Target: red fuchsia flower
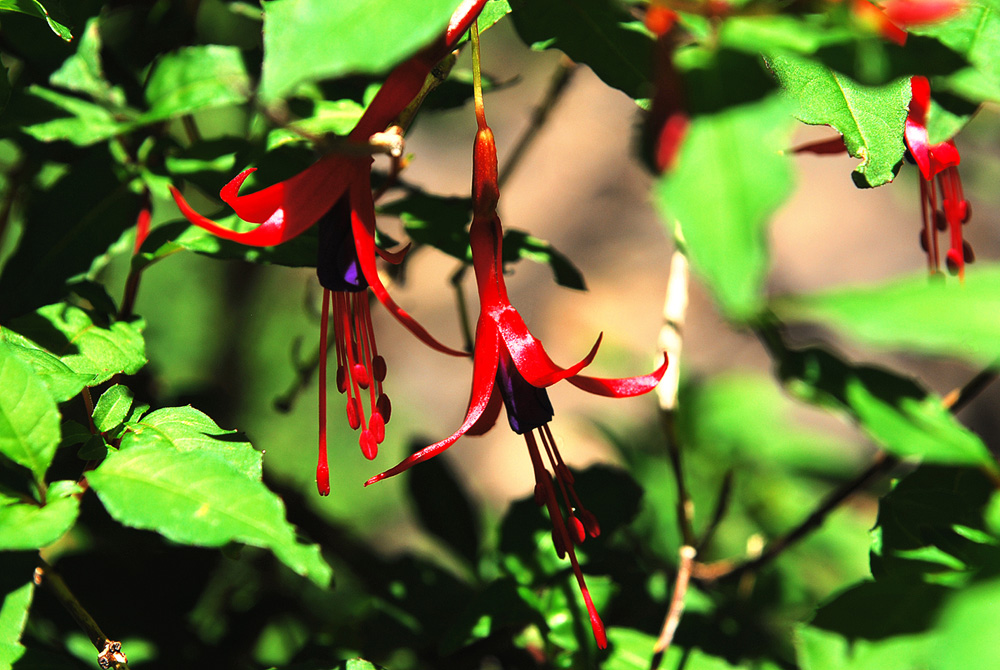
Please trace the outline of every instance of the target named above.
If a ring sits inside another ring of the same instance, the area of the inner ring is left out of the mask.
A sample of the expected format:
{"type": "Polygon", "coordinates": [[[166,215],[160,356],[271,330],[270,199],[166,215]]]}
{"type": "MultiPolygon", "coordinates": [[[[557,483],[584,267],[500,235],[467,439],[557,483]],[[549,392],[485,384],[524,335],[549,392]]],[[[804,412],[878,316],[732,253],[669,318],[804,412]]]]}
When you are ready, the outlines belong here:
{"type": "Polygon", "coordinates": [[[945,259],[949,271],[964,279],[965,264],[974,261],[973,249],[963,238],[962,226],[970,219],[971,208],[964,195],[958,171],[960,156],[953,140],[930,144],[927,126],[927,116],[930,105],[930,86],[926,77],[916,76],[911,79],[912,95],[904,135],[909,152],[919,169],[922,219],[921,244],[928,256],[928,264],[932,274],[938,271],[940,265],[937,231],[949,230],[950,243],[945,259]]]}
{"type": "Polygon", "coordinates": [[[477,110],[479,126],[474,153],[473,186],[474,217],[470,229],[470,241],[480,303],[480,313],[475,337],[472,391],[468,412],[462,425],[453,435],[416,453],[390,469],[368,480],[366,486],[397,474],[446,450],[465,434],[481,434],[493,426],[503,403],[511,429],[525,438],[535,479],[535,502],[546,507],[553,527],[552,539],[560,559],[568,555],[589,615],[594,635],[600,648],[608,646],[605,631],[587,588],[573,545],[600,534],[597,518],[583,506],[575,490],[573,476],[560,455],[548,425],[554,413],[545,388],[563,379],[592,394],[622,398],[646,393],[653,390],[666,371],[667,360],[651,375],[617,379],[602,379],[577,374],[595,357],[600,338],[585,358],[569,368],[561,368],[550,359],[541,342],[531,334],[519,313],[510,303],[503,276],[502,227],[495,208],[499,197],[496,150],[493,136],[481,108],[477,110]]]}
{"type": "MultiPolygon", "coordinates": [[[[330,494],[326,431],[326,361],[328,326],[332,306],[338,390],[347,396],[346,412],[351,429],[360,430],[359,444],[366,459],[374,459],[390,418],[391,404],[382,387],[386,372],[385,361],[377,351],[367,296],[368,288],[399,322],[430,347],[447,354],[463,356],[468,354],[442,345],[392,299],[379,278],[375,262],[376,254],[390,262],[399,263],[406,252],[390,253],[375,245],[375,213],[371,185],[371,157],[332,152],[291,178],[250,194],[239,194],[240,187],[255,168],[244,170],[222,189],[219,196],[245,221],[260,225],[242,234],[221,226],[194,211],[174,187],[172,193],[183,215],[192,223],[219,237],[252,246],[272,246],[288,241],[318,223],[320,241],[316,272],[323,289],[320,345],[319,454],[316,477],[320,495],[330,494]],[[368,417],[361,398],[368,397],[368,417]]],[[[380,132],[393,122],[421,90],[431,69],[448,54],[478,15],[487,0],[464,0],[453,16],[447,29],[438,39],[392,71],[346,140],[363,148],[373,134],[380,132]]]]}
{"type": "Polygon", "coordinates": [[[867,0],[851,0],[851,11],[858,20],[880,36],[901,46],[905,44],[907,37],[906,28],[935,23],[954,16],[964,7],[964,0],[890,0],[875,4],[867,0]]]}

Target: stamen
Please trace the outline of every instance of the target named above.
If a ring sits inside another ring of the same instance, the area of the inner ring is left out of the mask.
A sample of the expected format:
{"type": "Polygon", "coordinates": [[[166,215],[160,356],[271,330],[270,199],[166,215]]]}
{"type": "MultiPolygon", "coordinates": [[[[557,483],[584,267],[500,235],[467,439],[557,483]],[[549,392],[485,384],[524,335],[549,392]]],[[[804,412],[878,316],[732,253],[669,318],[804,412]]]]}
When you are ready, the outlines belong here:
{"type": "Polygon", "coordinates": [[[326,385],[329,311],[330,291],[324,288],[323,292],[320,329],[319,394],[319,450],[316,476],[318,491],[321,496],[326,496],[330,493],[329,470],[327,451],[327,431],[326,427],[327,415],[327,402],[326,385]]]}
{"type": "Polygon", "coordinates": [[[545,504],[553,527],[552,536],[557,553],[561,559],[568,553],[572,568],[587,609],[593,632],[599,648],[603,649],[607,647],[607,639],[604,626],[590,595],[568,531],[556,499],[549,472],[544,466],[533,434],[529,431],[524,433],[536,480],[535,499],[539,505],[545,504]]]}

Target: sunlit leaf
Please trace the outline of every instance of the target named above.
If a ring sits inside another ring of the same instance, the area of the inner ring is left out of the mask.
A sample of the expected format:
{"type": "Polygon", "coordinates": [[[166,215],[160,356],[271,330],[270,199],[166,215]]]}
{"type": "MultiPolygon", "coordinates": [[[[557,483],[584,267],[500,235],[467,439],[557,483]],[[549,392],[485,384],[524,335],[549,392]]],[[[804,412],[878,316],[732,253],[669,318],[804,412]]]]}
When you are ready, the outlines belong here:
{"type": "Polygon", "coordinates": [[[31,470],[37,480],[42,481],[54,455],[59,439],[59,424],[60,416],[54,400],[45,384],[27,363],[23,362],[6,341],[0,341],[0,453],[17,463],[31,470]]]}
{"type": "Polygon", "coordinates": [[[45,20],[53,32],[64,40],[69,41],[73,38],[71,31],[67,27],[50,16],[49,12],[40,0],[0,0],[0,11],[14,11],[36,16],[45,20]]]}
{"type": "Polygon", "coordinates": [[[270,549],[280,560],[297,573],[324,587],[330,583],[331,571],[320,555],[319,546],[299,543],[294,528],[286,521],[283,502],[261,483],[242,474],[212,455],[199,452],[168,449],[156,444],[148,444],[110,453],[105,461],[86,478],[112,516],[125,525],[155,531],[176,542],[214,547],[234,541],[270,549]]]}
{"type": "Polygon", "coordinates": [[[142,122],[151,122],[193,113],[205,109],[237,104],[246,101],[250,94],[250,82],[240,49],[236,47],[217,45],[204,45],[183,48],[162,57],[154,66],[145,89],[145,96],[150,108],[142,117],[142,122]]]}
{"type": "Polygon", "coordinates": [[[831,126],[843,135],[848,151],[862,162],[852,174],[858,186],[875,187],[892,181],[901,164],[904,152],[903,131],[910,95],[909,78],[902,78],[881,86],[863,86],[847,76],[808,59],[783,56],[774,56],[768,60],[786,92],[796,105],[798,118],[808,124],[823,124],[831,126]]]}
{"type": "Polygon", "coordinates": [[[98,431],[103,433],[111,430],[123,422],[128,414],[133,402],[133,393],[128,387],[117,384],[103,392],[95,405],[92,418],[98,431]]]}
{"type": "Polygon", "coordinates": [[[0,494],[0,551],[13,551],[37,549],[49,545],[64,535],[74,524],[79,512],[80,499],[74,494],[78,494],[83,490],[73,481],[58,481],[50,485],[46,494],[46,502],[43,506],[33,502],[23,501],[0,494]]]}

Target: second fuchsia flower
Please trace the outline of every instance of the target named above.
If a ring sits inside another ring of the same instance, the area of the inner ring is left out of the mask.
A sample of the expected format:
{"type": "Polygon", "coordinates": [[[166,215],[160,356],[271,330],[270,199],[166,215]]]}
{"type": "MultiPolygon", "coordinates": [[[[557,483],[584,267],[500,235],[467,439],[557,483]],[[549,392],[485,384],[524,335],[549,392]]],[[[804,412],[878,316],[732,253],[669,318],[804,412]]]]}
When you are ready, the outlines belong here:
{"type": "Polygon", "coordinates": [[[548,425],[554,413],[545,388],[563,379],[593,394],[622,398],[642,394],[653,390],[667,369],[667,359],[650,375],[617,379],[594,378],[578,374],[595,357],[600,338],[585,358],[567,369],[556,366],[509,300],[503,275],[502,226],[496,210],[499,194],[495,141],[481,108],[477,108],[479,127],[475,143],[472,187],[474,214],[470,230],[470,242],[481,311],[476,329],[471,399],[464,422],[453,435],[414,454],[392,468],[368,480],[366,486],[393,476],[444,451],[464,435],[485,433],[495,422],[503,403],[511,429],[525,438],[535,480],[535,502],[547,509],[552,525],[552,539],[560,559],[568,555],[583,597],[598,646],[605,649],[607,640],[603,624],[590,597],[573,545],[600,534],[597,518],[584,507],[574,488],[574,477],[563,461],[548,425]]]}
{"type": "Polygon", "coordinates": [[[921,244],[928,256],[928,264],[932,273],[939,271],[940,257],[937,232],[948,229],[950,241],[945,260],[948,270],[964,279],[965,264],[974,261],[973,249],[963,238],[963,226],[970,219],[971,209],[965,198],[958,170],[961,158],[953,140],[930,144],[927,120],[930,103],[930,85],[925,77],[916,76],[911,79],[912,96],[905,128],[905,139],[908,149],[919,169],[922,219],[921,244]]]}
{"type": "MultiPolygon", "coordinates": [[[[375,262],[376,254],[390,262],[400,262],[404,252],[392,254],[375,245],[375,213],[371,185],[371,157],[330,153],[292,178],[249,194],[239,195],[240,186],[255,169],[245,170],[222,189],[219,196],[245,221],[260,225],[243,234],[220,226],[192,209],[176,188],[171,191],[183,215],[192,223],[217,236],[250,246],[272,246],[288,241],[318,223],[320,240],[316,271],[323,290],[320,349],[319,454],[316,477],[320,495],[330,494],[326,431],[326,360],[328,325],[332,306],[336,350],[338,391],[347,395],[346,413],[352,429],[360,430],[359,445],[366,459],[375,457],[392,409],[382,387],[386,372],[385,361],[377,352],[366,290],[370,289],[392,315],[424,343],[441,352],[462,357],[468,354],[442,345],[392,299],[379,278],[375,262]],[[368,417],[361,398],[368,396],[368,417]]],[[[421,90],[430,71],[455,45],[478,15],[487,0],[464,0],[455,12],[446,31],[434,42],[392,71],[347,139],[360,147],[394,121],[421,90]]]]}

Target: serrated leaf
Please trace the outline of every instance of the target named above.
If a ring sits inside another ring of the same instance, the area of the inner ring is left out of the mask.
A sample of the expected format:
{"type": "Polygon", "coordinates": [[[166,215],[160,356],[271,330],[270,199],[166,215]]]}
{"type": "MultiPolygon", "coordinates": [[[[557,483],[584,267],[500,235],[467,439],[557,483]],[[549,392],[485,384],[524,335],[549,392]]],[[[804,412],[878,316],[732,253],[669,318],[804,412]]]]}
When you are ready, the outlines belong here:
{"type": "Polygon", "coordinates": [[[49,390],[28,364],[24,363],[11,349],[11,345],[4,341],[0,341],[0,453],[32,471],[36,481],[42,482],[59,442],[59,412],[49,390]]]}
{"type": "Polygon", "coordinates": [[[87,386],[93,383],[94,375],[76,373],[58,358],[52,354],[35,346],[30,341],[7,329],[2,329],[0,333],[0,341],[6,342],[11,352],[32,368],[34,372],[45,384],[57,403],[62,403],[76,396],[87,386]]]}
{"type": "Polygon", "coordinates": [[[294,527],[286,521],[283,502],[261,483],[240,473],[214,456],[198,451],[179,451],[149,443],[110,453],[105,461],[86,478],[113,518],[125,525],[158,532],[173,541],[192,545],[216,547],[235,541],[269,549],[292,570],[325,588],[330,582],[331,570],[321,557],[318,546],[298,543],[294,527]]]}
{"type": "Polygon", "coordinates": [[[238,472],[251,479],[260,481],[262,476],[262,454],[258,451],[235,430],[223,430],[210,417],[190,406],[162,408],[150,413],[137,422],[128,424],[120,445],[123,450],[143,446],[169,447],[183,452],[196,451],[216,457],[238,472]]]}
{"type": "Polygon", "coordinates": [[[148,123],[193,113],[200,110],[243,103],[249,98],[251,86],[240,49],[234,46],[202,45],[183,48],[163,56],[153,68],[144,94],[150,109],[141,116],[142,122],[148,123]]]}
{"type": "Polygon", "coordinates": [[[142,322],[116,322],[107,327],[101,327],[94,322],[88,312],[73,306],[62,304],[52,304],[12,321],[11,328],[37,345],[59,357],[62,362],[75,372],[93,375],[92,385],[103,383],[116,374],[134,374],[146,364],[144,341],[141,332],[142,322]]]}
{"type": "Polygon", "coordinates": [[[25,649],[20,640],[27,621],[35,586],[32,577],[35,560],[30,555],[20,554],[5,554],[0,556],[0,610],[0,668],[7,670],[24,654],[25,649]]]}
{"type": "Polygon", "coordinates": [[[798,118],[806,124],[827,124],[842,134],[849,153],[863,162],[852,173],[858,187],[875,187],[892,181],[901,164],[904,153],[903,132],[910,96],[909,78],[901,78],[880,86],[864,86],[845,75],[809,59],[789,56],[774,56],[769,59],[769,64],[779,79],[786,93],[796,104],[798,118]]]}
{"type": "Polygon", "coordinates": [[[106,103],[116,107],[124,107],[125,103],[124,91],[109,82],[104,73],[100,55],[102,44],[99,19],[91,17],[80,36],[76,53],[66,59],[60,67],[49,77],[49,83],[69,90],[87,94],[96,101],[106,103]]]}
{"type": "Polygon", "coordinates": [[[965,283],[931,281],[923,274],[880,285],[837,289],[818,294],[785,297],[775,301],[773,307],[778,316],[788,322],[818,322],[845,336],[876,347],[897,349],[962,359],[977,365],[992,365],[1000,359],[1000,265],[977,264],[967,269],[965,283]]]}
{"type": "Polygon", "coordinates": [[[574,61],[588,65],[605,83],[624,92],[634,99],[650,97],[652,75],[654,40],[643,24],[618,3],[608,0],[510,0],[514,24],[521,39],[535,50],[557,48],[574,61]]]}
{"type": "Polygon", "coordinates": [[[0,551],[22,551],[42,548],[54,542],[64,535],[74,524],[78,515],[80,501],[75,495],[83,490],[73,481],[59,481],[52,484],[47,491],[45,506],[0,496],[0,551]]]}
{"type": "Polygon", "coordinates": [[[36,16],[45,20],[54,33],[66,41],[71,41],[73,36],[70,30],[66,26],[52,18],[43,4],[38,0],[0,0],[0,11],[14,11],[36,16]]]}
{"type": "Polygon", "coordinates": [[[108,432],[123,422],[131,409],[133,398],[133,394],[130,388],[117,384],[104,391],[95,406],[92,418],[98,431],[102,433],[108,432]]]}
{"type": "Polygon", "coordinates": [[[685,252],[694,270],[706,283],[727,316],[735,320],[751,319],[763,306],[763,286],[768,268],[767,224],[772,214],[790,193],[793,179],[789,161],[782,151],[786,148],[793,122],[785,101],[778,96],[770,96],[760,101],[731,107],[720,112],[693,117],[675,166],[654,186],[654,197],[662,216],[673,226],[675,221],[683,235],[685,252]]]}
{"type": "Polygon", "coordinates": [[[265,4],[264,33],[264,56],[260,93],[263,100],[269,102],[290,95],[301,83],[339,77],[349,74],[378,74],[386,71],[430,42],[444,30],[458,3],[454,0],[424,0],[402,3],[391,0],[342,0],[334,4],[321,0],[278,0],[265,4]],[[316,49],[316,44],[323,44],[323,49],[316,49]]]}
{"type": "Polygon", "coordinates": [[[878,444],[900,457],[918,456],[929,462],[976,465],[994,468],[994,461],[989,451],[978,437],[960,424],[944,407],[939,397],[926,391],[912,380],[875,367],[855,366],[818,347],[797,351],[786,350],[779,353],[778,374],[790,392],[804,401],[847,413],[878,444]]]}

